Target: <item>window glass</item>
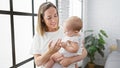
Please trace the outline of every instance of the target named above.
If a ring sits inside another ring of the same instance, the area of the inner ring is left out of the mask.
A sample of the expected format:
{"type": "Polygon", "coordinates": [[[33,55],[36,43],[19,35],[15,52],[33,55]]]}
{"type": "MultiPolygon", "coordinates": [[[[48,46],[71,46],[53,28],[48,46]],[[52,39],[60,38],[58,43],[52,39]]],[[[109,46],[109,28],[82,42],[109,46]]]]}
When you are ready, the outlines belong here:
{"type": "Polygon", "coordinates": [[[69,16],[77,16],[81,17],[81,13],[82,9],[81,7],[82,3],[81,0],[74,0],[76,1],[70,0],[70,3],[69,8],[70,6],[69,11],[69,16]]]}
{"type": "Polygon", "coordinates": [[[13,11],[26,12],[28,12],[32,13],[32,0],[13,0],[13,11]]]}
{"type": "Polygon", "coordinates": [[[12,66],[12,51],[11,38],[11,32],[10,28],[11,30],[10,25],[10,18],[9,17],[11,16],[7,15],[1,15],[0,13],[0,55],[1,53],[0,58],[0,68],[10,68],[8,67],[12,66]]]}
{"type": "Polygon", "coordinates": [[[38,13],[39,8],[42,3],[47,1],[45,0],[34,0],[34,12],[37,13],[38,13]]]}
{"type": "Polygon", "coordinates": [[[0,10],[10,10],[10,6],[9,1],[11,0],[0,0],[0,10]]]}
{"type": "Polygon", "coordinates": [[[51,2],[56,6],[56,0],[48,0],[46,1],[51,2]]]}
{"type": "Polygon", "coordinates": [[[33,34],[32,31],[32,17],[28,16],[16,16],[15,14],[14,18],[14,22],[15,32],[15,42],[16,56],[16,63],[20,63],[20,62],[25,60],[31,57],[33,56],[31,55],[30,54],[30,49],[33,35],[31,34],[33,34]]]}

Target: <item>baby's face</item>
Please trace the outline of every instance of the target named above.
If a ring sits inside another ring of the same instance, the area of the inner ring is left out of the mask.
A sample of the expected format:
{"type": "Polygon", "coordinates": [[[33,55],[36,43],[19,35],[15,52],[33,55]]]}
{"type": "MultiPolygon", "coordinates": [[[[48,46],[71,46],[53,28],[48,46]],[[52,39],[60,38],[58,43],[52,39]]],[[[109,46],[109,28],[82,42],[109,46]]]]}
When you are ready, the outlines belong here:
{"type": "Polygon", "coordinates": [[[73,36],[73,31],[64,31],[65,35],[71,37],[73,36]]]}
{"type": "Polygon", "coordinates": [[[65,23],[63,27],[64,27],[64,31],[65,35],[70,37],[74,35],[75,31],[73,31],[69,25],[69,23],[65,23]]]}

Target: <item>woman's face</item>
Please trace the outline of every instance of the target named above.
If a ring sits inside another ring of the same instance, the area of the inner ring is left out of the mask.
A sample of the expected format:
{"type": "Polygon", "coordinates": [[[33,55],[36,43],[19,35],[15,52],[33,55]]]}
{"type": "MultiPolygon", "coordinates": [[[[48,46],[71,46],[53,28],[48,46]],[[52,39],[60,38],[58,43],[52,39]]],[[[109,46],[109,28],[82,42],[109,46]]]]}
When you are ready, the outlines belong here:
{"type": "Polygon", "coordinates": [[[57,10],[53,7],[51,7],[45,11],[44,14],[44,20],[46,25],[48,29],[48,31],[56,31],[58,28],[59,16],[58,18],[57,10]]]}

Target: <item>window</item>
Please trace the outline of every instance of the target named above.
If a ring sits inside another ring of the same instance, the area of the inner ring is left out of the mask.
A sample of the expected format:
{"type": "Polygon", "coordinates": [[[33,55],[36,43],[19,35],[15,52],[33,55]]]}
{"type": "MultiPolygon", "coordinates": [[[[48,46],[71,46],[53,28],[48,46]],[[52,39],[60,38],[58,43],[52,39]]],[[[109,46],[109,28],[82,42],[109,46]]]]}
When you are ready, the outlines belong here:
{"type": "Polygon", "coordinates": [[[60,22],[60,25],[64,24],[63,23],[68,17],[73,16],[77,16],[81,18],[82,18],[83,14],[82,11],[83,13],[83,0],[58,0],[58,6],[59,12],[59,16],[60,20],[59,18],[60,22]]]}
{"type": "Polygon", "coordinates": [[[0,22],[1,20],[0,27],[0,33],[1,31],[0,40],[0,55],[1,53],[0,62],[0,68],[36,68],[34,64],[33,56],[31,55],[30,54],[30,49],[32,41],[33,36],[35,32],[37,19],[37,15],[39,7],[43,2],[46,2],[46,0],[0,0],[0,22]]]}
{"type": "Polygon", "coordinates": [[[46,2],[46,0],[34,0],[34,12],[37,13],[38,13],[39,7],[43,2],[46,2]]]}
{"type": "Polygon", "coordinates": [[[12,62],[11,64],[12,60],[12,52],[11,49],[12,51],[11,45],[12,47],[11,42],[11,37],[10,24],[10,16],[8,15],[4,15],[0,14],[0,55],[1,53],[0,60],[0,68],[9,68],[7,67],[12,66],[12,62]]]}
{"type": "Polygon", "coordinates": [[[0,26],[0,30],[1,34],[0,37],[0,55],[1,53],[0,62],[0,68],[37,68],[34,65],[34,63],[33,56],[29,54],[29,51],[31,44],[33,36],[36,32],[37,16],[38,10],[40,5],[44,2],[49,1],[51,2],[61,9],[59,13],[60,13],[60,21],[63,17],[65,19],[70,15],[70,16],[74,15],[78,15],[81,16],[81,1],[77,0],[75,0],[77,4],[78,6],[75,6],[76,4],[73,4],[72,0],[70,0],[70,8],[68,7],[69,5],[69,0],[37,0],[0,0],[0,21],[1,21],[0,26]],[[63,7],[69,8],[70,10],[70,14],[69,14],[68,10],[63,11],[64,9],[63,7]],[[58,5],[58,2],[61,2],[61,5],[58,5]],[[63,6],[66,5],[68,6],[63,6]],[[65,3],[63,2],[65,1],[65,3]],[[79,6],[79,8],[77,7],[79,6]]]}
{"type": "Polygon", "coordinates": [[[81,18],[82,6],[82,1],[78,0],[72,1],[74,0],[70,0],[69,11],[69,16],[77,16],[81,18]]]}
{"type": "Polygon", "coordinates": [[[0,10],[10,10],[9,4],[9,0],[0,0],[0,10]]]}
{"type": "Polygon", "coordinates": [[[56,6],[56,0],[48,0],[46,1],[51,2],[56,6]]]}
{"type": "Polygon", "coordinates": [[[24,60],[28,59],[28,58],[32,57],[29,52],[30,50],[31,43],[32,41],[32,35],[33,37],[32,33],[33,35],[32,30],[32,17],[30,16],[22,16],[14,15],[14,20],[15,24],[14,22],[14,27],[15,31],[14,29],[15,33],[15,43],[16,47],[15,45],[16,57],[16,63],[19,63],[23,61],[24,60]]]}
{"type": "Polygon", "coordinates": [[[13,0],[13,11],[26,12],[32,13],[32,3],[31,2],[33,1],[27,0],[13,0]]]}

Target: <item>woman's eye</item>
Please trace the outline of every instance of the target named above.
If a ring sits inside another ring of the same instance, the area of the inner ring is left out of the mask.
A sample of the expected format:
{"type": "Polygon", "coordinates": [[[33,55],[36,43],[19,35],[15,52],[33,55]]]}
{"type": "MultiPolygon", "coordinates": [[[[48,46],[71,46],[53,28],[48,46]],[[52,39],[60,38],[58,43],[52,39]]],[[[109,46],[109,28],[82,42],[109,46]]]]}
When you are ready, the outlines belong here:
{"type": "Polygon", "coordinates": [[[55,14],[54,17],[57,17],[59,15],[55,14]]]}
{"type": "Polygon", "coordinates": [[[52,18],[50,17],[47,18],[48,20],[52,18]]]}

